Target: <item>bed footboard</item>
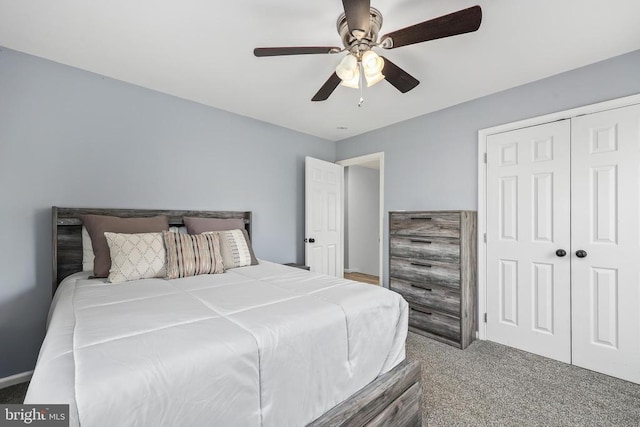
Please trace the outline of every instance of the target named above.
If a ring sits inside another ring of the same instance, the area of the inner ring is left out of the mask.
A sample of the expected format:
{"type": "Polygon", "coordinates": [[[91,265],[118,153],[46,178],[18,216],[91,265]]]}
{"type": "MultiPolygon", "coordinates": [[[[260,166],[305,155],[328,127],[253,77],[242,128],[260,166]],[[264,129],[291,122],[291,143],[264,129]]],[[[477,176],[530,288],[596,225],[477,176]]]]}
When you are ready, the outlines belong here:
{"type": "Polygon", "coordinates": [[[368,426],[422,426],[422,418],[420,406],[421,388],[420,380],[421,372],[419,363],[411,360],[405,360],[389,372],[382,375],[358,392],[311,423],[309,427],[368,426]]]}

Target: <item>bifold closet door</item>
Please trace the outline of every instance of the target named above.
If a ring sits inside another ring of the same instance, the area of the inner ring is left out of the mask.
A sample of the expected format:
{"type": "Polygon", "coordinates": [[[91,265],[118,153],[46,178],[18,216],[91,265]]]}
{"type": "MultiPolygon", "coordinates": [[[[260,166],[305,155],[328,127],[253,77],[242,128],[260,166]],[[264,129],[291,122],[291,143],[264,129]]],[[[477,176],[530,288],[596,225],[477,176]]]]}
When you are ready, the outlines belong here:
{"type": "Polygon", "coordinates": [[[572,171],[571,175],[572,201],[572,332],[573,364],[640,384],[640,105],[572,118],[572,171]]]}
{"type": "Polygon", "coordinates": [[[565,362],[571,362],[570,309],[570,121],[566,120],[489,136],[487,143],[487,339],[565,362]]]}

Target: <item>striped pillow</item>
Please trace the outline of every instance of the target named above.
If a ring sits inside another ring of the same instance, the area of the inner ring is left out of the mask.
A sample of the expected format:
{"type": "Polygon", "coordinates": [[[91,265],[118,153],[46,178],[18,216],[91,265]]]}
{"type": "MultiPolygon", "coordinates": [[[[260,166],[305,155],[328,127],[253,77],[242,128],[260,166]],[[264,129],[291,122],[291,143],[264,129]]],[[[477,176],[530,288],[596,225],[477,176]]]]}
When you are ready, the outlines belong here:
{"type": "Polygon", "coordinates": [[[191,235],[165,231],[163,233],[166,248],[167,264],[167,278],[171,279],[206,274],[212,274],[223,273],[224,269],[218,236],[214,234],[191,235]]]}

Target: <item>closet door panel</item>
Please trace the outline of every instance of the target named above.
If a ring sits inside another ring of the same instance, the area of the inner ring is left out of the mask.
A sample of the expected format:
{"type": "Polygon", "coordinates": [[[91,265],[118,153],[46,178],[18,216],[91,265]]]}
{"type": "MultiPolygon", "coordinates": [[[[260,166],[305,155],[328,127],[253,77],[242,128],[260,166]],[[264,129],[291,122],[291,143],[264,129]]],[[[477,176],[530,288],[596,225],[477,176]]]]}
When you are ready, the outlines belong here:
{"type": "Polygon", "coordinates": [[[635,382],[640,382],[640,106],[637,105],[583,116],[572,119],[572,170],[571,177],[572,199],[572,251],[571,255],[572,281],[572,334],[573,364],[635,382]]]}
{"type": "Polygon", "coordinates": [[[555,254],[558,248],[570,252],[570,122],[566,120],[507,132],[490,136],[487,143],[487,338],[493,341],[566,362],[571,362],[570,335],[570,262],[567,256],[561,258],[555,254]]]}

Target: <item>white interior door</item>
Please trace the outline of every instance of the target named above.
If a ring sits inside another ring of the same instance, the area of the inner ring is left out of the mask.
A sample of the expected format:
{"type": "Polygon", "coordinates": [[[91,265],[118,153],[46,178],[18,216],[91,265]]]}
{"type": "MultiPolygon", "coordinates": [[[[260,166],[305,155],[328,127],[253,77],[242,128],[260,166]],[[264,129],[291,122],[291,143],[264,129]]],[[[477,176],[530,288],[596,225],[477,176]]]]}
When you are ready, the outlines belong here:
{"type": "Polygon", "coordinates": [[[312,271],[340,277],[343,276],[343,196],[342,197],[344,175],[343,166],[309,157],[305,157],[305,261],[312,271]]]}
{"type": "Polygon", "coordinates": [[[571,362],[570,287],[570,122],[566,120],[492,135],[487,140],[487,339],[565,362],[571,362]],[[563,249],[567,254],[561,257],[555,253],[563,249]]]}
{"type": "Polygon", "coordinates": [[[637,105],[578,117],[572,120],[572,226],[573,245],[572,250],[573,364],[635,382],[640,384],[640,105],[637,105]],[[582,258],[576,255],[578,250],[584,251],[582,258]]]}

